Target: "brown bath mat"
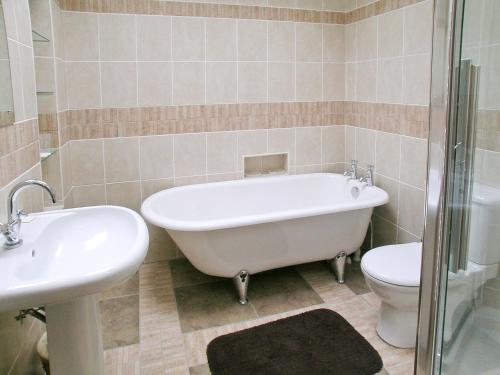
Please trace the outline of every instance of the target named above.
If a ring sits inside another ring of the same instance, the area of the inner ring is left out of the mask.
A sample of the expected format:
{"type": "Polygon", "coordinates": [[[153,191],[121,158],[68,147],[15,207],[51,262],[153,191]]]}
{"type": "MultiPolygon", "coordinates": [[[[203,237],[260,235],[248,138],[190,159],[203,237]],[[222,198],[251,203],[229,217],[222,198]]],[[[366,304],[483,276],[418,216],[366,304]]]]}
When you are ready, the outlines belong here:
{"type": "Polygon", "coordinates": [[[218,337],[211,341],[207,348],[207,355],[210,369],[213,375],[288,375],[297,374],[320,375],[371,375],[380,371],[383,365],[381,358],[376,350],[340,315],[330,310],[324,309],[318,309],[305,313],[237,332],[218,337]]]}

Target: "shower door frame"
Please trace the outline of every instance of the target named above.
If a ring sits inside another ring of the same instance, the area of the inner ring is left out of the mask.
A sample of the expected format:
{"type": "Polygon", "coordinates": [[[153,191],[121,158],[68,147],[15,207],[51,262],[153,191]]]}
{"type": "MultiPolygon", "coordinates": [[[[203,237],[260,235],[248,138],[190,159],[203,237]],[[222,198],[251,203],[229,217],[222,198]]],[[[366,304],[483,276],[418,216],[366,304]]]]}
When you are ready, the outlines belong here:
{"type": "Polygon", "coordinates": [[[449,187],[452,182],[448,175],[450,148],[450,126],[456,120],[459,96],[460,51],[462,34],[464,0],[434,0],[434,20],[433,33],[429,140],[428,149],[428,172],[426,194],[426,219],[424,229],[422,263],[419,303],[419,314],[414,374],[419,375],[440,374],[440,362],[442,327],[444,311],[442,309],[446,297],[449,251],[447,231],[448,227],[447,205],[449,187]]]}

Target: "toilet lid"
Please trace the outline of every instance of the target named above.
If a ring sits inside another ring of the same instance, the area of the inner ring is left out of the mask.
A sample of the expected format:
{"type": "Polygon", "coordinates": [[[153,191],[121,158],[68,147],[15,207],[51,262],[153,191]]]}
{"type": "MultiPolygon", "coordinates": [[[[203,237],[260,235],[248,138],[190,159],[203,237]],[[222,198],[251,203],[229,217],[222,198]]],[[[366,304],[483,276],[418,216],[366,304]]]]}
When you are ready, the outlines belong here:
{"type": "Polygon", "coordinates": [[[418,287],[420,283],[420,278],[422,243],[418,242],[411,243],[385,246],[376,248],[367,252],[362,259],[361,266],[363,271],[372,277],[381,281],[395,285],[414,287],[418,287]]]}

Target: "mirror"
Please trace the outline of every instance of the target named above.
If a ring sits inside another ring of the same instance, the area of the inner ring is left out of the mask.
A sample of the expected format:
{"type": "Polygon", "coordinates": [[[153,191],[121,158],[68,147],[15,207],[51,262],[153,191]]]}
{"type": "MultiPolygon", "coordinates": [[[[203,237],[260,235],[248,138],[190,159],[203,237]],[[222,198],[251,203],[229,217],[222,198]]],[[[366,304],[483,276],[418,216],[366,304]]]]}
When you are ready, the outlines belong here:
{"type": "Polygon", "coordinates": [[[42,161],[51,156],[58,147],[57,118],[56,120],[57,108],[55,90],[55,58],[51,24],[50,0],[29,0],[29,4],[32,27],[32,35],[34,54],[36,86],[39,129],[40,148],[42,161]]]}
{"type": "Polygon", "coordinates": [[[2,4],[0,1],[0,127],[5,126],[12,125],[14,121],[13,102],[10,68],[7,38],[2,4]]]}

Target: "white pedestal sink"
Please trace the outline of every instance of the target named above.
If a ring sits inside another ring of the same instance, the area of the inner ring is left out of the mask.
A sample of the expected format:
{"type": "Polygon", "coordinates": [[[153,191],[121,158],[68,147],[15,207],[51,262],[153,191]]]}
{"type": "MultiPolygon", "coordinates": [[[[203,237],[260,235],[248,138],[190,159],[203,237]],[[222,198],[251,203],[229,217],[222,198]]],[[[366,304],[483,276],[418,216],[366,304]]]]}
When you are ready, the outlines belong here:
{"type": "Polygon", "coordinates": [[[21,228],[22,246],[11,250],[4,250],[0,238],[0,311],[9,311],[40,306],[46,306],[47,327],[51,375],[99,375],[104,373],[101,328],[97,294],[102,291],[126,280],[135,273],[145,257],[149,241],[147,228],[142,218],[135,212],[126,208],[111,206],[100,206],[56,211],[29,215],[24,221],[21,228]]]}

